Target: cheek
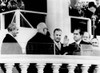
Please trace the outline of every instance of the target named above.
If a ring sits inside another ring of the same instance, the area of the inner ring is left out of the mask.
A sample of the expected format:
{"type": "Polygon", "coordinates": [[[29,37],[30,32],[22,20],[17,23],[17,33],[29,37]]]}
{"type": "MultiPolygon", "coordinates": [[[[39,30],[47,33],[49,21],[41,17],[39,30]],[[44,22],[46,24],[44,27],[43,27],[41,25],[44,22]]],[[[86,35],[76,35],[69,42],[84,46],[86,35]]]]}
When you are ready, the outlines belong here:
{"type": "Polygon", "coordinates": [[[54,38],[55,39],[57,39],[56,35],[54,38]]]}
{"type": "Polygon", "coordinates": [[[78,36],[74,36],[74,39],[78,38],[76,37],[78,36]]]}
{"type": "Polygon", "coordinates": [[[47,30],[44,31],[47,32],[47,30]]]}

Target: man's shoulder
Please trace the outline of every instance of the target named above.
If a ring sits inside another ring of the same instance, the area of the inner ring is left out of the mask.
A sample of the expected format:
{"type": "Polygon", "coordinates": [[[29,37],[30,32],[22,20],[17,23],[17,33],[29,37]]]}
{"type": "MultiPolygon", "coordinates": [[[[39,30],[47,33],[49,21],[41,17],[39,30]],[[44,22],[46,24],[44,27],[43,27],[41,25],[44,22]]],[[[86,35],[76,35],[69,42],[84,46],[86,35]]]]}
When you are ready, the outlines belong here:
{"type": "Polygon", "coordinates": [[[36,35],[31,38],[28,42],[35,42],[40,38],[42,37],[38,35],[40,34],[37,33],[36,35]]]}
{"type": "Polygon", "coordinates": [[[13,38],[10,34],[6,34],[5,39],[4,37],[3,42],[17,42],[14,37],[13,38]]]}
{"type": "Polygon", "coordinates": [[[80,44],[81,44],[92,45],[90,44],[92,43],[88,42],[81,41],[80,44]]]}
{"type": "Polygon", "coordinates": [[[75,45],[75,42],[73,42],[68,45],[70,46],[75,45]]]}
{"type": "Polygon", "coordinates": [[[31,38],[28,42],[43,42],[46,43],[44,42],[53,43],[53,40],[49,37],[41,33],[37,33],[36,35],[31,38]]]}
{"type": "Polygon", "coordinates": [[[11,37],[11,35],[10,34],[6,34],[5,38],[6,37],[11,37]]]}

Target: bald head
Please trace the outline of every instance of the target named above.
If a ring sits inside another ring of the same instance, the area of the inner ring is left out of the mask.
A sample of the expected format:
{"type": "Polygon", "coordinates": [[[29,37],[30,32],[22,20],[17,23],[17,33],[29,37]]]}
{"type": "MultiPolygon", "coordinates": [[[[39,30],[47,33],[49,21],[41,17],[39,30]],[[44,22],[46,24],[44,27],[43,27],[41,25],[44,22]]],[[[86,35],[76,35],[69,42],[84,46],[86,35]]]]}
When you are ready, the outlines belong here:
{"type": "Polygon", "coordinates": [[[38,24],[37,27],[37,31],[45,35],[47,34],[47,29],[48,29],[45,23],[43,22],[42,22],[38,24]]]}

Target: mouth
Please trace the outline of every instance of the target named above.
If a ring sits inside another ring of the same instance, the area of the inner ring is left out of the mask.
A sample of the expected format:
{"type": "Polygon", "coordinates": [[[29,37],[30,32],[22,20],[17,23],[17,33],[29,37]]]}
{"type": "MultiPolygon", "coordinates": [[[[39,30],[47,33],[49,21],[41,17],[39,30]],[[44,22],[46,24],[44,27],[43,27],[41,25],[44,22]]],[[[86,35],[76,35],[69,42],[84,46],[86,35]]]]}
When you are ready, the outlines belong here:
{"type": "Polygon", "coordinates": [[[16,32],[17,35],[19,32],[16,32]]]}

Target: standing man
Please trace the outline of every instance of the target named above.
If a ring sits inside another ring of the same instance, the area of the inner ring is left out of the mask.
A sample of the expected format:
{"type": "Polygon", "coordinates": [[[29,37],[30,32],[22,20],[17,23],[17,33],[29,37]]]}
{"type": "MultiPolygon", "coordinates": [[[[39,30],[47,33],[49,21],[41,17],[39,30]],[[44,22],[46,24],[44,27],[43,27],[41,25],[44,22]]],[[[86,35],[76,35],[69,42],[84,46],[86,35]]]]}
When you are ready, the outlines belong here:
{"type": "Polygon", "coordinates": [[[53,40],[47,35],[48,29],[45,23],[43,22],[42,22],[38,24],[37,27],[37,31],[36,35],[29,40],[27,44],[26,51],[27,54],[54,54],[53,47],[52,49],[53,45],[53,40]]]}
{"type": "Polygon", "coordinates": [[[62,52],[63,44],[59,41],[61,41],[62,31],[60,28],[56,28],[53,33],[54,41],[54,53],[57,55],[63,54],[62,52]]]}
{"type": "Polygon", "coordinates": [[[1,49],[1,54],[22,54],[22,49],[18,42],[17,43],[16,37],[19,31],[18,30],[18,26],[17,28],[16,23],[11,23],[8,27],[8,34],[6,34],[5,39],[4,37],[1,49]]]}
{"type": "MultiPolygon", "coordinates": [[[[47,55],[51,55],[54,54],[53,45],[53,41],[50,37],[50,34],[48,33],[48,29],[45,23],[44,22],[40,22],[37,26],[37,31],[36,35],[29,40],[26,47],[26,53],[28,54],[32,54],[45,55],[43,54],[47,55]]],[[[37,71],[37,69],[36,69],[34,64],[31,64],[28,70],[28,73],[33,73],[37,71]]],[[[49,65],[47,64],[44,70],[45,70],[45,71],[50,73],[51,65],[50,63],[49,65]]]]}
{"type": "MultiPolygon", "coordinates": [[[[100,0],[96,0],[96,8],[97,6],[96,13],[98,18],[97,19],[96,30],[95,31],[96,35],[100,35],[100,31],[99,33],[100,29],[100,0]]],[[[94,38],[96,38],[95,36],[94,38]]]]}
{"type": "MultiPolygon", "coordinates": [[[[19,31],[17,30],[19,30],[16,23],[11,23],[8,27],[8,29],[7,27],[8,32],[3,40],[1,48],[1,54],[22,54],[22,48],[16,39],[16,37],[19,31]]],[[[20,72],[19,68],[19,64],[15,64],[14,68],[13,69],[13,73],[17,73],[20,72]]],[[[4,66],[2,63],[1,68],[4,66]]],[[[4,71],[5,73],[5,68],[4,71]]],[[[0,73],[2,73],[1,71],[0,73]]]]}
{"type": "MultiPolygon", "coordinates": [[[[74,28],[73,36],[74,42],[70,44],[69,43],[68,51],[68,55],[79,55],[80,53],[81,48],[80,50],[80,48],[82,36],[82,32],[80,28],[76,28],[75,30],[74,28]]],[[[81,65],[80,64],[76,67],[75,72],[76,73],[81,73],[81,65]]]]}
{"type": "Polygon", "coordinates": [[[80,28],[76,28],[75,30],[74,28],[73,36],[74,42],[70,44],[69,43],[68,53],[69,55],[73,55],[78,53],[79,51],[80,53],[80,47],[82,35],[82,32],[80,28]]]}
{"type": "Polygon", "coordinates": [[[99,22],[100,16],[99,18],[100,14],[100,10],[99,12],[100,9],[98,9],[94,2],[89,2],[88,7],[88,8],[85,12],[85,16],[86,18],[90,18],[92,22],[92,30],[93,36],[95,39],[97,35],[100,35],[100,32],[97,31],[100,31],[99,27],[100,28],[99,22]]]}

